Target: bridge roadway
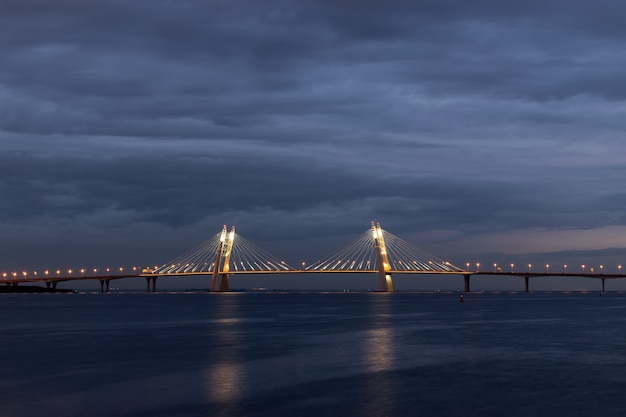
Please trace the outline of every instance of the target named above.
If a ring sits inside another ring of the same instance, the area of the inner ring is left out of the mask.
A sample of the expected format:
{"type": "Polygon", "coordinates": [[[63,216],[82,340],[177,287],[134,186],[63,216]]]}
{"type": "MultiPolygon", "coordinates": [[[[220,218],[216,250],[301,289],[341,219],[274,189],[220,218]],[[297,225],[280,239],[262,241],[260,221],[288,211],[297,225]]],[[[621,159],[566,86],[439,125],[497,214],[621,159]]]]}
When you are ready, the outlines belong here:
{"type": "Polygon", "coordinates": [[[582,272],[578,273],[564,272],[557,273],[549,272],[511,272],[497,271],[499,272],[491,271],[475,271],[468,274],[463,274],[465,278],[465,291],[469,293],[469,280],[468,275],[480,275],[503,276],[515,276],[524,278],[525,292],[529,292],[529,282],[530,278],[541,277],[581,277],[599,279],[601,280],[601,291],[605,292],[605,279],[626,278],[626,274],[618,273],[619,274],[603,273],[598,274],[596,273],[586,273],[582,272]]]}
{"type": "MultiPolygon", "coordinates": [[[[96,280],[100,281],[101,292],[109,292],[110,281],[119,279],[132,278],[146,278],[146,292],[156,292],[156,278],[163,277],[175,277],[201,275],[211,276],[213,272],[186,272],[182,273],[139,273],[79,276],[31,277],[15,278],[4,277],[0,282],[8,286],[15,286],[26,283],[45,283],[47,288],[56,289],[58,282],[96,280]]],[[[580,277],[601,279],[601,291],[605,292],[605,279],[626,278],[626,273],[611,274],[607,273],[580,273],[564,272],[558,273],[544,272],[465,271],[455,272],[414,271],[396,270],[388,271],[391,275],[400,274],[427,275],[462,275],[464,279],[464,292],[470,292],[470,277],[474,275],[489,276],[511,276],[524,278],[525,292],[529,292],[529,284],[530,278],[547,277],[580,277]]],[[[306,270],[259,271],[229,271],[227,275],[260,274],[293,274],[322,273],[329,274],[354,273],[364,273],[377,274],[377,270],[306,270]]]]}

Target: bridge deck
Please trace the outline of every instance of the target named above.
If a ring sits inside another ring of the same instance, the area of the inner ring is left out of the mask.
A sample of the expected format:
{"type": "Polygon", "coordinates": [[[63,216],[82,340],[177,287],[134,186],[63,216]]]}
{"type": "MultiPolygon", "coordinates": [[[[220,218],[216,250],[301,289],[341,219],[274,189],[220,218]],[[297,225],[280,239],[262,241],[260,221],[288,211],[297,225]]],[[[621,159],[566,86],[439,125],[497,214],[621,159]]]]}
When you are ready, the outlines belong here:
{"type": "MultiPolygon", "coordinates": [[[[475,275],[488,276],[512,276],[524,278],[545,277],[580,277],[602,279],[607,279],[626,278],[626,273],[618,274],[605,274],[573,272],[508,272],[478,271],[453,271],[393,270],[388,272],[392,274],[437,275],[456,275],[471,276],[475,275]]],[[[7,278],[0,280],[0,283],[10,284],[23,283],[55,283],[69,281],[100,280],[102,281],[129,278],[146,278],[195,276],[199,275],[210,276],[214,273],[210,272],[153,273],[130,274],[102,275],[77,276],[36,277],[18,278],[7,278]]],[[[376,270],[310,270],[304,269],[302,270],[252,271],[229,271],[228,275],[285,274],[348,274],[365,273],[374,274],[379,272],[376,270]]]]}

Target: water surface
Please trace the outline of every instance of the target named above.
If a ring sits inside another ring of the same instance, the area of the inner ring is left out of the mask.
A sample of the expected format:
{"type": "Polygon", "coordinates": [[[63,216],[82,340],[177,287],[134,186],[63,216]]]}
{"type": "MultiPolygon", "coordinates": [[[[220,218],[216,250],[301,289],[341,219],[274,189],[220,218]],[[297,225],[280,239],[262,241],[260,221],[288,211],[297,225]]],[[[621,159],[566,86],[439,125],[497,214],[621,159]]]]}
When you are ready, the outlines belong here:
{"type": "Polygon", "coordinates": [[[622,416],[626,410],[626,399],[621,392],[626,381],[626,293],[470,293],[461,304],[457,293],[241,293],[221,294],[199,293],[25,294],[0,294],[0,359],[1,416],[28,417],[52,416],[398,416],[419,415],[442,416],[622,416]]]}

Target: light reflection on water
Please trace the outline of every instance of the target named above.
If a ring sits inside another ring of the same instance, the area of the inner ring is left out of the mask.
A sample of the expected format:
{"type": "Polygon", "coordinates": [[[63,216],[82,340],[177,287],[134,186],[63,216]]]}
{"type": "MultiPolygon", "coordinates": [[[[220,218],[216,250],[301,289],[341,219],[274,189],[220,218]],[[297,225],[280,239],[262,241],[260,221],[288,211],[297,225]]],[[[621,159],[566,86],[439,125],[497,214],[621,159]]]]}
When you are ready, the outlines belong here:
{"type": "Polygon", "coordinates": [[[245,362],[240,354],[241,344],[245,341],[240,337],[241,329],[240,307],[239,303],[224,303],[220,310],[221,319],[215,320],[216,326],[214,333],[210,336],[214,338],[213,347],[207,351],[209,366],[206,371],[207,375],[206,382],[207,396],[208,402],[227,403],[235,403],[242,397],[242,387],[246,378],[245,371],[245,362]]]}
{"type": "Polygon", "coordinates": [[[365,368],[368,372],[376,372],[389,370],[393,369],[394,359],[395,352],[392,339],[393,335],[393,330],[389,328],[375,328],[367,331],[366,347],[365,368]]]}
{"type": "Polygon", "coordinates": [[[373,303],[372,308],[372,321],[371,328],[366,331],[365,352],[365,360],[364,367],[370,372],[376,372],[388,370],[393,368],[395,353],[393,335],[394,335],[394,328],[389,317],[389,306],[385,303],[373,303]]]}
{"type": "Polygon", "coordinates": [[[221,362],[211,367],[207,370],[208,376],[207,386],[208,396],[208,400],[212,402],[234,402],[240,399],[242,394],[242,382],[245,378],[244,373],[245,369],[243,364],[233,362],[229,360],[228,362],[221,362]]]}
{"type": "Polygon", "coordinates": [[[391,374],[387,372],[393,369],[396,360],[395,331],[392,321],[390,304],[392,300],[387,293],[370,299],[371,322],[370,327],[366,332],[364,363],[365,375],[364,391],[361,414],[373,417],[385,417],[394,414],[394,399],[391,374]]]}

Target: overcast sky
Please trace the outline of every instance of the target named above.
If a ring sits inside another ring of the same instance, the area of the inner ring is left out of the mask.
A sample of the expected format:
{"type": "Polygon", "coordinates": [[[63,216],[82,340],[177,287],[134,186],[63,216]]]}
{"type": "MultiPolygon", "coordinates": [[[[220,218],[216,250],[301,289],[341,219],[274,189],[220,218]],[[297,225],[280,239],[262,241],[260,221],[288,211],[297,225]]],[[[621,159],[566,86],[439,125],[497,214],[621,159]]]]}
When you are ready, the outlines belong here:
{"type": "Polygon", "coordinates": [[[625,3],[618,1],[529,0],[333,1],[241,1],[3,0],[0,4],[0,270],[115,264],[162,264],[232,224],[242,236],[290,263],[312,262],[367,230],[373,219],[395,235],[456,264],[500,262],[607,262],[607,270],[626,260],[626,162],[625,3]]]}

